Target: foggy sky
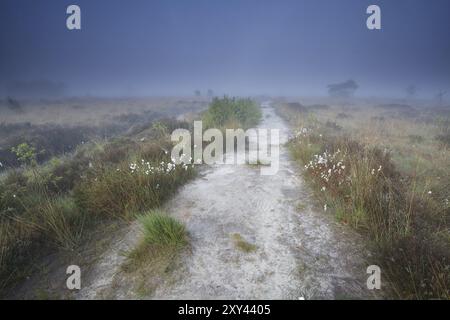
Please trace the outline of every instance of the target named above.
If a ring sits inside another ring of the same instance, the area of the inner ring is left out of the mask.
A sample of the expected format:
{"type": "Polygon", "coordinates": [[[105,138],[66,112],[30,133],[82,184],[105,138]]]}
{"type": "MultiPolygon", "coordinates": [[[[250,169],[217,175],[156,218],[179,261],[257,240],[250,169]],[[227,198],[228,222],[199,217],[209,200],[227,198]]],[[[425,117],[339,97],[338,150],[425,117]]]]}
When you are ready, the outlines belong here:
{"type": "Polygon", "coordinates": [[[197,88],[205,92],[209,87],[219,94],[262,94],[315,95],[326,94],[327,84],[353,79],[359,84],[358,95],[381,95],[404,96],[407,85],[416,85],[420,96],[434,95],[438,90],[450,90],[450,0],[391,0],[387,1],[341,0],[136,0],[129,1],[111,0],[0,0],[0,86],[4,92],[10,82],[48,80],[64,84],[69,94],[112,95],[157,95],[190,94],[197,88]],[[69,4],[78,4],[82,11],[82,31],[70,31],[66,29],[66,9],[69,4]],[[371,4],[378,4],[382,11],[382,31],[371,31],[366,28],[366,7],[371,4]]]}

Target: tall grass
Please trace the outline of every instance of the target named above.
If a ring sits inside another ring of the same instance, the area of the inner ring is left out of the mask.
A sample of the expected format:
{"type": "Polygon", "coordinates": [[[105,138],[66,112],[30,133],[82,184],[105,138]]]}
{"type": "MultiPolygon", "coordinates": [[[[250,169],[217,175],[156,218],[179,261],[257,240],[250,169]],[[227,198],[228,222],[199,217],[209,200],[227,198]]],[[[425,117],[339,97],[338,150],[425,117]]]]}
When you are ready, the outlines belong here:
{"type": "Polygon", "coordinates": [[[59,197],[54,199],[45,197],[38,206],[33,209],[28,209],[27,220],[23,218],[19,218],[17,221],[24,225],[28,225],[30,229],[33,228],[45,235],[47,239],[55,244],[59,247],[66,249],[72,249],[79,243],[83,230],[85,216],[80,212],[72,198],[68,197],[59,197]]]}
{"type": "MultiPolygon", "coordinates": [[[[375,252],[374,264],[380,265],[385,275],[391,282],[394,296],[407,299],[450,298],[450,249],[449,245],[450,233],[449,206],[445,204],[445,199],[449,196],[444,182],[435,183],[432,192],[430,183],[414,172],[409,173],[398,169],[396,162],[392,160],[391,153],[402,149],[381,148],[376,144],[364,139],[355,140],[352,129],[346,131],[327,125],[328,120],[307,122],[307,115],[296,112],[293,117],[292,110],[279,109],[280,114],[291,120],[296,118],[300,127],[289,143],[292,154],[304,167],[307,180],[311,183],[319,202],[327,212],[333,212],[340,221],[358,230],[367,237],[375,252]]],[[[433,167],[434,172],[442,172],[441,168],[433,167]]],[[[380,134],[386,134],[386,130],[381,130],[380,134]]]]}
{"type": "Polygon", "coordinates": [[[196,174],[192,165],[174,165],[166,151],[171,149],[172,144],[167,133],[168,126],[176,126],[172,121],[167,127],[163,122],[150,128],[150,138],[138,142],[130,137],[117,139],[111,142],[90,144],[79,147],[75,154],[53,160],[41,166],[31,166],[8,172],[0,181],[0,289],[10,286],[14,280],[18,280],[32,260],[55,250],[74,250],[81,244],[85,233],[101,226],[104,220],[131,219],[135,218],[135,213],[158,207],[182,185],[196,174]]]}
{"type": "Polygon", "coordinates": [[[121,269],[129,274],[128,279],[130,279],[132,287],[136,290],[138,294],[143,296],[147,295],[158,286],[159,282],[164,280],[171,272],[174,268],[182,249],[186,247],[188,243],[186,230],[183,224],[177,220],[171,217],[165,212],[160,209],[155,209],[146,212],[138,217],[143,233],[143,237],[136,247],[127,254],[127,258],[121,269]]]}
{"type": "Polygon", "coordinates": [[[139,165],[134,162],[127,161],[114,168],[100,168],[98,171],[94,170],[91,176],[78,185],[74,194],[76,200],[79,206],[88,213],[94,215],[105,215],[113,217],[132,218],[134,213],[147,209],[154,208],[160,206],[164,200],[171,196],[177,189],[181,185],[193,177],[194,171],[192,166],[184,165],[175,166],[167,155],[164,161],[157,163],[153,162],[151,163],[143,159],[138,162],[141,166],[139,171],[139,165]]]}

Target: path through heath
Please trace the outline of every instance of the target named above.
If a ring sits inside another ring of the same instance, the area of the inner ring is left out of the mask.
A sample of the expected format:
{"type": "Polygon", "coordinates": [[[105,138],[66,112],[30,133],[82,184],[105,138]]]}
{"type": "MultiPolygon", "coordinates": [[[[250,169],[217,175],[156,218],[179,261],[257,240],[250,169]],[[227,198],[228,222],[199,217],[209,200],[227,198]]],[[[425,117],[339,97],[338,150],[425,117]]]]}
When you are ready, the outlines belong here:
{"type": "Polygon", "coordinates": [[[259,167],[246,165],[218,165],[210,167],[202,177],[184,187],[178,195],[165,206],[168,212],[185,223],[191,239],[192,252],[183,257],[183,268],[176,271],[175,280],[169,284],[160,286],[149,298],[160,299],[252,299],[345,298],[369,297],[366,281],[366,265],[361,254],[360,238],[350,230],[336,223],[331,216],[313,209],[311,197],[297,167],[289,158],[288,150],[283,145],[288,139],[289,129],[269,104],[262,104],[263,120],[259,128],[280,129],[280,166],[277,175],[261,175],[259,167]],[[235,245],[236,235],[256,248],[250,252],[239,250],[235,245]]]}
{"type": "Polygon", "coordinates": [[[207,167],[197,179],[185,185],[175,197],[166,204],[165,208],[168,213],[185,224],[190,237],[190,249],[183,253],[169,280],[164,280],[147,296],[137,295],[128,284],[120,267],[125,260],[124,252],[132,249],[140,238],[139,226],[133,224],[125,235],[120,235],[93,269],[77,297],[83,299],[111,297],[126,299],[140,298],[161,299],[312,299],[372,298],[366,286],[366,264],[364,260],[364,249],[360,237],[348,228],[337,223],[332,216],[315,206],[297,165],[291,161],[284,145],[288,138],[289,129],[270,104],[262,104],[263,120],[259,128],[280,129],[280,158],[279,171],[274,175],[261,175],[260,167],[247,165],[218,165],[207,167]],[[236,239],[246,242],[253,250],[240,250],[236,245],[236,239]]]}

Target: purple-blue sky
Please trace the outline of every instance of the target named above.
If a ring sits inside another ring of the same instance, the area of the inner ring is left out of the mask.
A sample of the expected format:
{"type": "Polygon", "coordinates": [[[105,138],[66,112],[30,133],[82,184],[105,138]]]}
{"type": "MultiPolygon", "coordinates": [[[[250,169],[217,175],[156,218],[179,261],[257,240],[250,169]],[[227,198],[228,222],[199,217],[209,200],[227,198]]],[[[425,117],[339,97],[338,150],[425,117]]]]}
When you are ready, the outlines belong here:
{"type": "Polygon", "coordinates": [[[5,88],[10,82],[39,80],[43,79],[66,83],[69,94],[114,95],[146,95],[191,94],[196,88],[203,91],[210,88],[221,94],[274,94],[309,95],[326,94],[326,84],[353,79],[360,83],[359,95],[386,95],[403,97],[407,86],[414,83],[418,88],[418,94],[425,97],[434,95],[438,90],[450,90],[450,0],[392,0],[386,1],[344,0],[79,0],[0,0],[0,87],[5,88]],[[82,31],[70,31],[66,29],[66,9],[69,4],[78,4],[82,11],[82,31]],[[371,4],[378,4],[382,11],[382,31],[369,31],[366,27],[366,7],[371,4]]]}

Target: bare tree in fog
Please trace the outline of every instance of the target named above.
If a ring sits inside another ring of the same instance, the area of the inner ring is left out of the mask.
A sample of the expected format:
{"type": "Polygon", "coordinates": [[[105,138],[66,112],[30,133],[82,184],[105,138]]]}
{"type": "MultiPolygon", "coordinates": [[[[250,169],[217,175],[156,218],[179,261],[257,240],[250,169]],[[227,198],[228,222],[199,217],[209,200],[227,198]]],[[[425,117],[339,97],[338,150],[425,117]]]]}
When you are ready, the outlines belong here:
{"type": "Polygon", "coordinates": [[[355,81],[350,79],[344,82],[333,84],[328,85],[328,92],[331,97],[345,98],[349,98],[353,96],[355,92],[359,87],[359,86],[355,81]]]}
{"type": "Polygon", "coordinates": [[[13,98],[9,97],[8,97],[6,101],[8,108],[13,111],[18,112],[23,112],[23,110],[22,106],[19,101],[13,98]]]}
{"type": "Polygon", "coordinates": [[[417,91],[417,87],[414,85],[410,85],[406,88],[407,98],[412,99],[416,95],[417,91]]]}
{"type": "Polygon", "coordinates": [[[208,89],[207,94],[208,97],[213,97],[214,95],[214,91],[212,89],[208,89]]]}
{"type": "Polygon", "coordinates": [[[201,95],[201,91],[200,90],[196,90],[195,89],[194,94],[196,97],[200,97],[201,95]]]}
{"type": "Polygon", "coordinates": [[[436,98],[438,102],[439,106],[442,106],[444,101],[444,97],[447,93],[447,91],[445,91],[441,90],[437,93],[436,98]]]}

